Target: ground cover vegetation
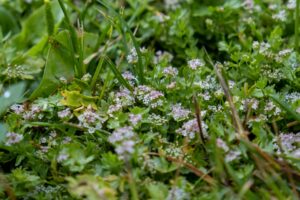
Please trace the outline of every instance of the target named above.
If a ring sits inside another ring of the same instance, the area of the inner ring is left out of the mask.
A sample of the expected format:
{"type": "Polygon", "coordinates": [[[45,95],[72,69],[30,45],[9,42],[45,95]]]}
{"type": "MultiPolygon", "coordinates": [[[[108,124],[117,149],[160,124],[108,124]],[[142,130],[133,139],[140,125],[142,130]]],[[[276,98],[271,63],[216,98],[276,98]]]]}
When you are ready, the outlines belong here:
{"type": "Polygon", "coordinates": [[[300,119],[299,14],[299,0],[265,0],[120,0],[108,1],[100,0],[0,0],[0,199],[59,199],[134,199],[171,200],[210,199],[299,199],[300,181],[300,119]]]}

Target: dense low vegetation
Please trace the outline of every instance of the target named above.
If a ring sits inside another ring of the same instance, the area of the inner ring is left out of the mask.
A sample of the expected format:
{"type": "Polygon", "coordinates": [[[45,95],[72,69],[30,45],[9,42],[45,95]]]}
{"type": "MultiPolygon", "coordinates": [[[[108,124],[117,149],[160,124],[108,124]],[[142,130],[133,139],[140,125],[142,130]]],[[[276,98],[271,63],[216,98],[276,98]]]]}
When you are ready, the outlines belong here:
{"type": "Polygon", "coordinates": [[[91,199],[141,199],[164,200],[217,199],[299,199],[300,185],[300,112],[299,21],[299,0],[200,0],[89,0],[85,1],[75,0],[0,0],[0,199],[91,199]]]}

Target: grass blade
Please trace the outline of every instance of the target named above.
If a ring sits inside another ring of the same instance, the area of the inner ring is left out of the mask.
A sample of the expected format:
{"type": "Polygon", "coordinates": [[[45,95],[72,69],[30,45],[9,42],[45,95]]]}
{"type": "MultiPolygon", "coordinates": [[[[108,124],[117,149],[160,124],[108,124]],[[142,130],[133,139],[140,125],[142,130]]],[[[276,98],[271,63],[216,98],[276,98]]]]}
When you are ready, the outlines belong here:
{"type": "Polygon", "coordinates": [[[141,84],[143,84],[145,80],[144,79],[144,71],[142,59],[142,54],[140,50],[140,48],[135,38],[133,33],[127,23],[123,19],[120,14],[113,10],[111,6],[110,6],[105,2],[99,0],[98,2],[105,7],[117,17],[121,24],[121,28],[123,36],[123,38],[126,38],[126,33],[127,31],[133,43],[135,49],[137,53],[138,59],[138,78],[141,84]]]}
{"type": "Polygon", "coordinates": [[[287,103],[279,99],[279,97],[275,95],[270,95],[270,98],[278,104],[279,104],[281,108],[285,110],[291,117],[298,121],[300,121],[300,115],[295,112],[287,103]]]}
{"type": "Polygon", "coordinates": [[[133,91],[132,86],[126,81],[128,80],[125,80],[115,65],[107,56],[104,56],[105,61],[107,62],[110,68],[120,83],[124,86],[131,91],[133,91]]]}

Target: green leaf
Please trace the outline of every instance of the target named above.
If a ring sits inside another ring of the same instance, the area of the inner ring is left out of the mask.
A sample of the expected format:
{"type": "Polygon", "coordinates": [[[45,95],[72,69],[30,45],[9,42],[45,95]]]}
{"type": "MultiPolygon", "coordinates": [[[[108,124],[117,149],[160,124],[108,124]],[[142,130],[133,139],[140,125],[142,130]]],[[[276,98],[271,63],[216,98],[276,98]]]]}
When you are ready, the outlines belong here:
{"type": "Polygon", "coordinates": [[[168,190],[167,186],[162,183],[156,183],[154,184],[149,184],[149,186],[147,186],[147,189],[149,193],[149,195],[151,198],[151,200],[157,200],[166,199],[168,194],[168,190]]]}
{"type": "Polygon", "coordinates": [[[0,108],[0,116],[4,113],[9,106],[17,102],[20,102],[23,98],[23,96],[25,88],[25,84],[24,82],[20,82],[20,83],[15,84],[11,86],[6,90],[4,92],[0,98],[0,103],[1,101],[0,108]]]}
{"type": "Polygon", "coordinates": [[[62,77],[70,81],[74,76],[74,60],[71,54],[70,48],[72,48],[72,44],[70,44],[69,35],[67,31],[62,31],[55,37],[49,50],[46,63],[44,74],[41,82],[37,89],[34,91],[30,97],[31,99],[42,96],[48,96],[58,88],[61,84],[60,78],[62,77]]]}
{"type": "Polygon", "coordinates": [[[133,91],[132,87],[131,86],[128,82],[128,81],[124,79],[122,75],[112,61],[106,56],[104,57],[110,68],[120,83],[129,90],[132,91],[133,91]]]}
{"type": "Polygon", "coordinates": [[[79,93],[79,91],[63,91],[62,94],[62,96],[65,98],[61,100],[61,103],[66,106],[75,107],[85,106],[86,107],[90,105],[95,109],[97,109],[97,107],[95,103],[95,101],[97,98],[89,96],[86,96],[79,93]]]}
{"type": "Polygon", "coordinates": [[[10,32],[12,33],[16,33],[17,32],[19,28],[18,27],[17,21],[16,21],[14,16],[7,10],[4,8],[0,6],[0,26],[4,34],[8,34],[10,32]]]}
{"type": "MultiPolygon", "coordinates": [[[[45,5],[44,5],[34,11],[22,24],[22,30],[13,40],[13,44],[20,49],[23,49],[29,46],[37,44],[41,39],[42,37],[43,39],[47,32],[46,14],[45,11],[45,5]]],[[[54,13],[54,23],[57,23],[61,21],[63,17],[62,11],[61,11],[57,1],[53,1],[51,4],[52,13],[54,13]]]]}

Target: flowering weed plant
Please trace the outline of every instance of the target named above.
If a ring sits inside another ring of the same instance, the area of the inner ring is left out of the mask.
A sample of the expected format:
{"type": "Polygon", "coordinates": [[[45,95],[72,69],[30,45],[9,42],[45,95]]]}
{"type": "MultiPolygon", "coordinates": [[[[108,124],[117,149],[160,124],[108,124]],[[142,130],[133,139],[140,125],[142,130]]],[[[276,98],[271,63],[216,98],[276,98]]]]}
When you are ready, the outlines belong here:
{"type": "Polygon", "coordinates": [[[300,57],[298,43],[299,1],[239,0],[142,0],[106,1],[102,0],[74,1],[55,0],[17,1],[0,0],[0,199],[90,199],[134,199],[170,200],[227,199],[300,199],[300,57]]]}

